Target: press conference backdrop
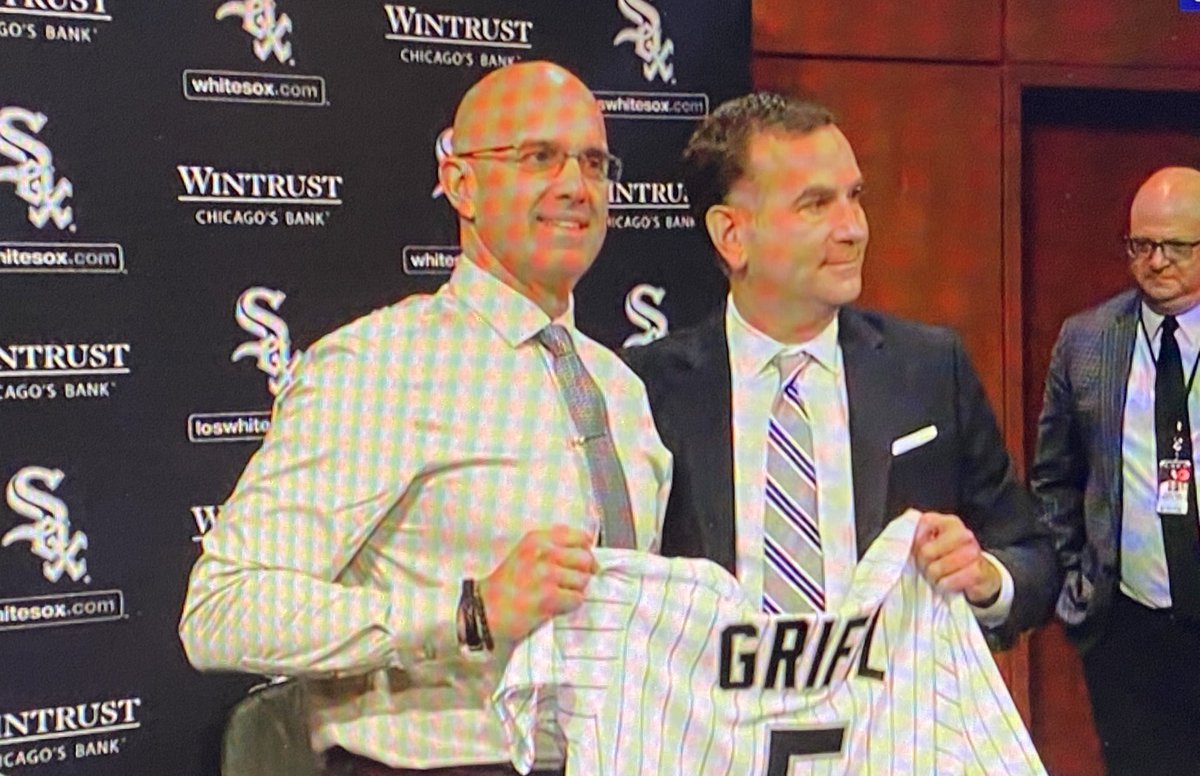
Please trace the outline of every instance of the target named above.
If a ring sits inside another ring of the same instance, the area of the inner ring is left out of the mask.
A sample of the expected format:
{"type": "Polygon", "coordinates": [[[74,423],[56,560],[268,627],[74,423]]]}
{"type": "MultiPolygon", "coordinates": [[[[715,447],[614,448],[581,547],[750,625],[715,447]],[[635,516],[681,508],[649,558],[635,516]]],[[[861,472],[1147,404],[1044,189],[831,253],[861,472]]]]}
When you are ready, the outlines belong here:
{"type": "Polygon", "coordinates": [[[724,284],[687,212],[675,160],[699,116],[749,86],[750,0],[423,0],[409,4],[337,0],[134,2],[130,0],[0,0],[0,487],[0,774],[216,774],[219,736],[228,710],[259,677],[199,675],[186,664],[176,631],[188,571],[245,463],[269,427],[272,400],[287,381],[288,367],[318,336],[411,293],[431,292],[444,282],[454,261],[457,224],[436,186],[436,162],[458,98],[480,76],[508,62],[537,59],[557,60],[579,74],[602,99],[611,148],[625,160],[625,180],[610,187],[609,230],[603,253],[576,293],[579,327],[610,346],[641,343],[697,321],[719,303],[724,284]]]}

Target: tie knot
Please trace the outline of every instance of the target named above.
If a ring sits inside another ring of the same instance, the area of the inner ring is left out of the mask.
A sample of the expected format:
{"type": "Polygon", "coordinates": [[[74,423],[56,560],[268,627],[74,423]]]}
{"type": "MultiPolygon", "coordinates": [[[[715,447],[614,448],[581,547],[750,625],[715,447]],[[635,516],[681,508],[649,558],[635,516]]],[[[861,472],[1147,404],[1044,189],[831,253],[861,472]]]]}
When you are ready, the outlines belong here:
{"type": "Polygon", "coordinates": [[[573,340],[566,328],[558,324],[550,324],[539,331],[536,336],[539,342],[549,350],[556,359],[574,352],[573,340]]]}
{"type": "Polygon", "coordinates": [[[775,362],[780,372],[781,380],[781,386],[786,384],[795,379],[796,376],[809,361],[811,357],[807,352],[801,351],[788,353],[782,351],[775,357],[775,362]]]}
{"type": "Polygon", "coordinates": [[[1169,315],[1164,317],[1162,324],[1162,332],[1164,337],[1173,336],[1178,327],[1178,323],[1175,316],[1169,315]]]}

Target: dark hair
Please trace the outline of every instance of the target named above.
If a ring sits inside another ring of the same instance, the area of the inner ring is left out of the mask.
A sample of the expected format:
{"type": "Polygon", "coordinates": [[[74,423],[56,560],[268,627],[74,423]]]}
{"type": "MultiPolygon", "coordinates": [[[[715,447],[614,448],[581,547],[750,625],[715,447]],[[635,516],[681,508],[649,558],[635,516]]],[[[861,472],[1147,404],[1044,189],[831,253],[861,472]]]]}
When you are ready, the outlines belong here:
{"type": "Polygon", "coordinates": [[[798,134],[806,134],[835,123],[835,117],[829,109],[816,102],[768,92],[755,92],[724,102],[699,124],[689,140],[682,157],[682,175],[691,210],[698,227],[707,235],[705,216],[711,206],[724,202],[729,190],[745,174],[747,150],[751,136],[757,132],[772,130],[798,134]]]}

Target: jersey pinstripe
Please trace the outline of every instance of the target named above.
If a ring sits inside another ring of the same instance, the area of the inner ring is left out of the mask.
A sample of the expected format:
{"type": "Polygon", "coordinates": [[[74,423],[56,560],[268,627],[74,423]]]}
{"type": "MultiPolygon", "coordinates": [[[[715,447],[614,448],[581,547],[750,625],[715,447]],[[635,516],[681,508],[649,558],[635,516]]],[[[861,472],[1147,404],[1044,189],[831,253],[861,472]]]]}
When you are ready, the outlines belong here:
{"type": "Polygon", "coordinates": [[[943,597],[930,587],[909,559],[916,514],[895,519],[859,562],[846,603],[834,614],[772,617],[761,613],[726,571],[705,560],[663,558],[621,550],[596,550],[601,569],[588,588],[585,606],[546,624],[515,648],[493,700],[509,735],[513,764],[526,773],[533,763],[533,733],[547,721],[548,702],[568,744],[567,776],[815,775],[966,774],[1013,776],[1045,772],[963,596],[943,597]]]}

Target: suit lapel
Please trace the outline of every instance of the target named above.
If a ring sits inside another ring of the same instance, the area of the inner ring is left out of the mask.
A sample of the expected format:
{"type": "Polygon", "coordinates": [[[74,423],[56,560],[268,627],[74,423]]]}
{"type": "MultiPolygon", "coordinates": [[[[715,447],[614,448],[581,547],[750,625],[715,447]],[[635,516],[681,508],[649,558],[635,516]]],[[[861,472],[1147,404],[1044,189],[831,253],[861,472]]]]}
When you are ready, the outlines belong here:
{"type": "Polygon", "coordinates": [[[679,408],[681,415],[694,420],[684,425],[688,437],[685,448],[690,472],[691,502],[696,510],[702,545],[706,556],[723,566],[732,573],[736,573],[736,542],[733,474],[732,405],[731,377],[723,306],[720,314],[710,318],[696,329],[696,336],[685,352],[685,382],[688,388],[679,394],[687,405],[679,408]]]}
{"type": "Polygon", "coordinates": [[[839,324],[839,343],[842,347],[849,412],[849,420],[857,544],[859,557],[881,531],[884,524],[890,463],[891,458],[887,431],[877,420],[887,416],[887,409],[894,398],[889,392],[891,385],[883,337],[861,314],[851,308],[842,308],[839,324]]]}
{"type": "Polygon", "coordinates": [[[1101,477],[1108,483],[1109,503],[1113,505],[1111,520],[1114,547],[1119,547],[1123,505],[1122,466],[1123,417],[1131,362],[1138,329],[1138,308],[1141,300],[1140,295],[1133,293],[1128,305],[1118,313],[1112,324],[1101,332],[1099,368],[1099,386],[1101,406],[1101,440],[1106,449],[1100,459],[1108,469],[1101,477]]]}

